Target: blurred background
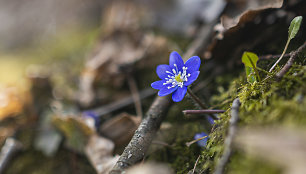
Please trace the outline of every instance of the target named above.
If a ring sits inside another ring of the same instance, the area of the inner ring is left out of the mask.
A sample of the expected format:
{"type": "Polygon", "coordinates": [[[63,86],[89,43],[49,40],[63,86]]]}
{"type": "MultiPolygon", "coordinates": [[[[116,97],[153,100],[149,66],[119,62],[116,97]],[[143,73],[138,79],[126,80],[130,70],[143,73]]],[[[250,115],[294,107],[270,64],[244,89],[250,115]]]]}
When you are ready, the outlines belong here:
{"type": "MultiPolygon", "coordinates": [[[[305,16],[306,3],[302,0],[292,0],[284,2],[280,0],[167,0],[86,0],[0,0],[0,144],[2,148],[0,159],[0,173],[14,174],[51,173],[108,173],[126,145],[141,121],[144,114],[150,106],[157,92],[149,88],[152,81],[159,80],[154,70],[158,64],[167,64],[170,52],[175,50],[182,55],[199,39],[203,39],[196,54],[206,63],[202,67],[201,75],[196,90],[207,103],[212,103],[212,97],[226,91],[231,81],[243,71],[243,66],[240,60],[242,53],[247,50],[254,51],[259,55],[280,54],[285,44],[290,21],[297,15],[305,16]]],[[[160,141],[169,143],[179,141],[175,147],[165,152],[164,145],[153,146],[148,156],[159,151],[159,156],[152,155],[152,160],[167,163],[177,172],[186,173],[192,168],[202,148],[195,146],[189,147],[190,156],[183,158],[178,157],[184,143],[192,139],[195,133],[207,130],[201,121],[193,119],[181,130],[191,130],[180,133],[174,132],[186,121],[180,110],[193,107],[192,103],[184,100],[181,104],[171,107],[167,121],[174,124],[164,124],[155,144],[160,144],[160,141]],[[179,169],[173,166],[182,166],[179,169]]],[[[294,50],[305,41],[305,23],[304,21],[294,43],[289,47],[289,51],[294,50]]],[[[267,67],[273,64],[267,60],[267,67]]],[[[203,170],[207,173],[211,170],[203,170]]]]}

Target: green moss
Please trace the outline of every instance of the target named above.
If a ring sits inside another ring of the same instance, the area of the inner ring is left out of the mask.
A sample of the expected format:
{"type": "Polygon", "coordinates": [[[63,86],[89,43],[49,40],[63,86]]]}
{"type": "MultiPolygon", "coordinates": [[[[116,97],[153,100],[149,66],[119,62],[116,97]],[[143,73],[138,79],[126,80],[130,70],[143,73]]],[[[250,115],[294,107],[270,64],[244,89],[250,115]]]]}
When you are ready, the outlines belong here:
{"type": "Polygon", "coordinates": [[[200,132],[204,131],[204,125],[199,122],[196,123],[190,122],[188,123],[178,123],[174,124],[169,128],[165,130],[160,130],[158,133],[157,140],[159,141],[166,142],[170,146],[163,146],[159,144],[152,144],[149,156],[149,160],[152,160],[167,163],[174,169],[177,171],[175,172],[181,174],[186,173],[193,168],[193,166],[197,158],[200,153],[200,148],[195,143],[189,147],[186,146],[186,142],[192,141],[194,134],[200,132]]]}
{"type": "MultiPolygon", "coordinates": [[[[239,97],[241,102],[239,126],[260,125],[275,125],[298,126],[305,126],[306,122],[305,111],[306,113],[306,97],[305,99],[306,89],[305,83],[306,77],[306,66],[298,65],[294,65],[279,83],[271,78],[263,82],[251,84],[245,82],[245,76],[242,75],[232,82],[227,92],[223,92],[221,95],[212,97],[212,103],[216,104],[215,107],[227,110],[225,113],[220,115],[221,120],[217,121],[217,128],[212,131],[206,149],[201,152],[202,154],[198,167],[201,172],[208,173],[212,172],[223,152],[224,139],[227,132],[230,115],[230,106],[233,100],[237,97],[239,97]]],[[[230,163],[226,169],[227,173],[279,173],[281,169],[278,167],[262,162],[258,159],[250,157],[240,151],[234,153],[230,163]]]]}

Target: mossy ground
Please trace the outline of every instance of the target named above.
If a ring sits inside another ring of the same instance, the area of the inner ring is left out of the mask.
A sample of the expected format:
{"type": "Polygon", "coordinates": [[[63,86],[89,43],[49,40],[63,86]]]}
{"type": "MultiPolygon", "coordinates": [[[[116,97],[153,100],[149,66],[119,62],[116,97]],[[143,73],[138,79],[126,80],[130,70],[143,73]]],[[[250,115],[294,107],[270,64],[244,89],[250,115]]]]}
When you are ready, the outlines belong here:
{"type": "MultiPolygon", "coordinates": [[[[196,169],[196,173],[212,173],[218,161],[222,154],[224,146],[224,140],[226,136],[228,128],[230,116],[230,108],[232,103],[235,98],[239,97],[241,102],[239,126],[252,126],[256,125],[265,126],[272,126],[276,125],[297,127],[306,125],[306,98],[304,97],[306,93],[306,68],[304,58],[306,57],[302,54],[296,64],[294,64],[281,81],[277,81],[272,77],[261,82],[257,82],[253,84],[247,83],[244,71],[237,77],[231,80],[227,90],[224,87],[224,81],[222,77],[217,77],[214,84],[220,93],[211,97],[210,102],[214,108],[227,110],[226,112],[220,115],[220,120],[216,121],[215,127],[212,130],[206,148],[202,149],[198,148],[195,144],[187,148],[185,143],[189,141],[196,132],[205,131],[199,119],[193,120],[184,118],[177,118],[183,116],[179,112],[188,106],[185,100],[180,104],[175,105],[170,111],[168,119],[172,122],[185,122],[186,125],[179,127],[175,126],[176,131],[175,135],[181,134],[173,143],[175,147],[168,147],[162,150],[157,151],[152,158],[156,160],[167,162],[175,169],[177,173],[186,173],[192,169],[199,154],[196,152],[200,151],[200,159],[196,169]]],[[[239,173],[244,174],[267,173],[272,174],[281,173],[282,169],[281,166],[250,156],[234,148],[234,153],[229,162],[226,168],[226,173],[239,173]]],[[[260,62],[262,69],[266,69],[271,64],[260,62]]],[[[266,77],[267,73],[261,72],[261,77],[266,77]]],[[[275,72],[280,71],[279,67],[275,72]]]]}
{"type": "MultiPolygon", "coordinates": [[[[217,128],[212,131],[207,147],[202,153],[198,167],[199,171],[205,173],[209,173],[213,170],[222,154],[224,142],[228,127],[230,115],[230,106],[233,100],[238,97],[241,102],[239,126],[249,126],[253,125],[270,126],[276,125],[289,126],[305,126],[306,122],[305,114],[306,98],[304,97],[306,93],[306,69],[305,62],[301,61],[299,63],[294,65],[281,81],[276,81],[272,78],[252,84],[246,83],[244,74],[232,82],[227,92],[212,98],[212,103],[218,104],[223,109],[227,110],[225,113],[220,115],[220,119],[216,124],[217,128]]],[[[281,168],[262,160],[249,156],[235,149],[235,151],[226,169],[227,173],[280,173],[281,168]]]]}

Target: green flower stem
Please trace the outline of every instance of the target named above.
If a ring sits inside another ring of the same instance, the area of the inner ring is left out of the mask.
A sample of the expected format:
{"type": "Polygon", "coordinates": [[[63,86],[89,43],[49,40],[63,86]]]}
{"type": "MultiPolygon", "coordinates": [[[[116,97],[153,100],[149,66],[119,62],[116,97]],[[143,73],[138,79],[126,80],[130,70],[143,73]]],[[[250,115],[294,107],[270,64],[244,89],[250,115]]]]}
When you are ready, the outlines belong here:
{"type": "Polygon", "coordinates": [[[274,69],[276,65],[280,62],[284,55],[287,49],[290,42],[290,39],[288,39],[284,49],[283,52],[280,57],[271,68],[269,71],[270,72],[274,69]]]}
{"type": "MultiPolygon", "coordinates": [[[[196,103],[198,103],[201,108],[203,109],[207,109],[207,106],[193,93],[188,87],[187,90],[188,93],[196,103]]],[[[215,120],[219,119],[218,118],[212,114],[208,114],[215,120]]]]}
{"type": "Polygon", "coordinates": [[[257,77],[257,80],[260,81],[261,81],[261,79],[259,75],[258,71],[254,63],[248,55],[246,54],[248,58],[251,63],[257,77]]]}

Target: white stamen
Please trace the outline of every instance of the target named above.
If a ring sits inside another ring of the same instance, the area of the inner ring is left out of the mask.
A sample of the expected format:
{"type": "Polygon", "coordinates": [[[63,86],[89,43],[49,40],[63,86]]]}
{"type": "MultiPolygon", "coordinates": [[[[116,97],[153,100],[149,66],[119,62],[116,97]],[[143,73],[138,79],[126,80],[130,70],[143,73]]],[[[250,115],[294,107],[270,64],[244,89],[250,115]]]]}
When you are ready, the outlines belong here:
{"type": "Polygon", "coordinates": [[[172,75],[168,75],[168,78],[165,78],[166,82],[162,84],[165,85],[167,85],[172,84],[166,88],[170,89],[177,86],[182,88],[184,85],[184,83],[188,81],[188,77],[192,76],[191,75],[189,72],[187,75],[187,71],[188,67],[183,66],[181,71],[178,70],[177,64],[174,64],[175,70],[173,67],[172,72],[168,71],[165,72],[172,75]],[[176,77],[180,76],[179,77],[179,78],[176,77]]]}

